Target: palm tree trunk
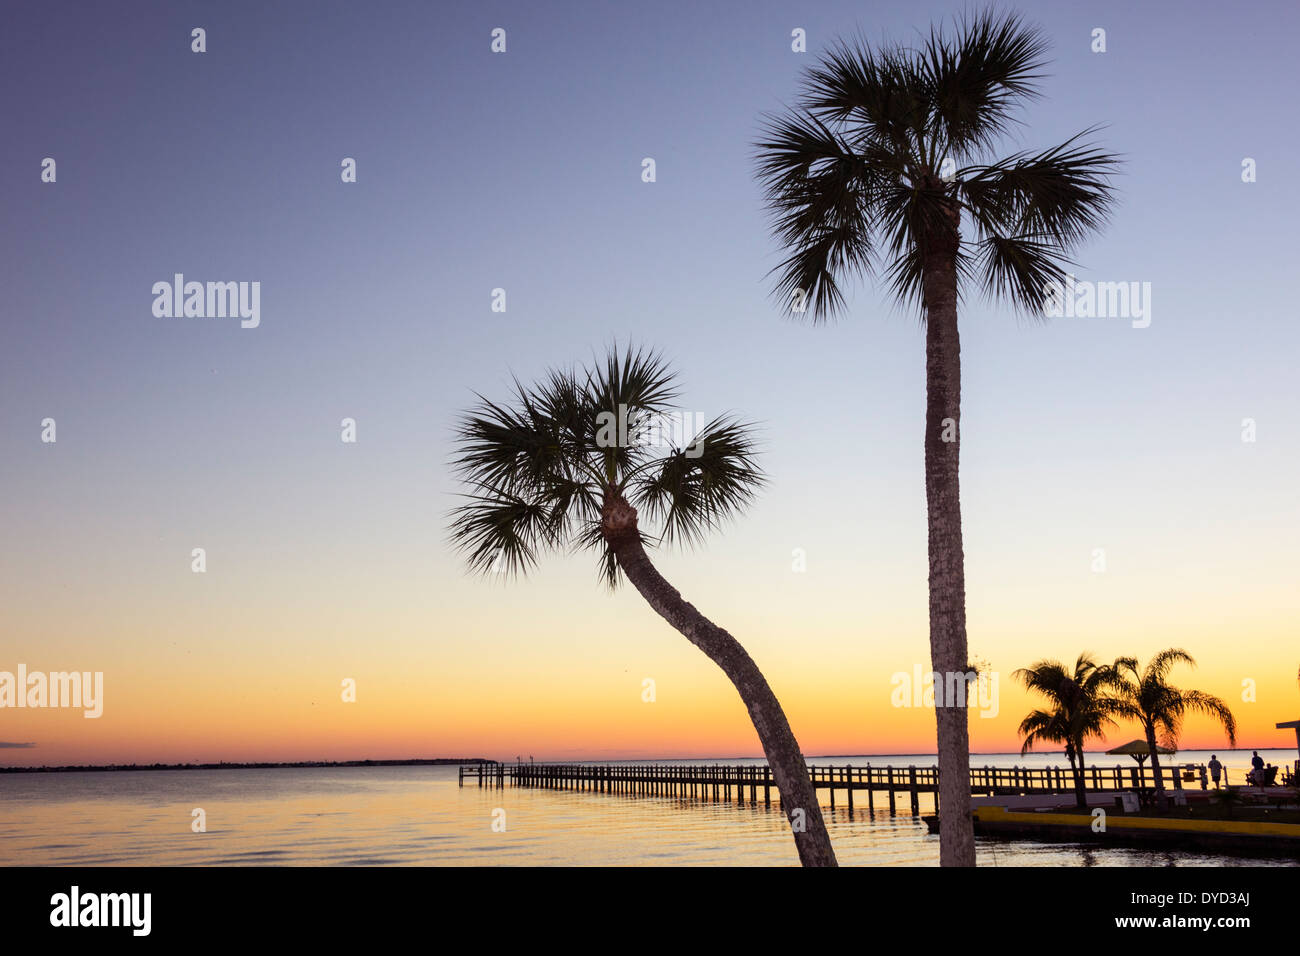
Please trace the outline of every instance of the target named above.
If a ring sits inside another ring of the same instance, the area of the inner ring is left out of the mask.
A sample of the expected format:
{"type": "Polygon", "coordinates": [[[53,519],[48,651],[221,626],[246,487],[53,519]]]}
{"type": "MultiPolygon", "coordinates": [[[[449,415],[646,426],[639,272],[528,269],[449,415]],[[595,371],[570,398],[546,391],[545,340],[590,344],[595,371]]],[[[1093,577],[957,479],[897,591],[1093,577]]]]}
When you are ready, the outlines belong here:
{"type": "Polygon", "coordinates": [[[1154,722],[1145,727],[1146,736],[1150,752],[1154,786],[1156,794],[1156,804],[1159,809],[1165,809],[1167,805],[1167,798],[1163,783],[1156,740],[1154,722]]]}
{"type": "Polygon", "coordinates": [[[1080,793],[1082,778],[1076,765],[1075,748],[1073,742],[1068,742],[1064,752],[1069,762],[1071,777],[1072,782],[1074,786],[1077,806],[1082,807],[1086,807],[1086,799],[1080,797],[1080,793]]]}
{"type": "Polygon", "coordinates": [[[801,750],[778,701],[756,664],[737,640],[707,619],[660,575],[646,553],[636,529],[636,511],[624,500],[607,501],[601,527],[625,575],[653,609],[719,666],[735,686],[748,711],[763,748],[790,821],[800,861],[805,866],[837,866],[837,862],[801,750]]]}
{"type": "Polygon", "coordinates": [[[1076,746],[1078,759],[1075,774],[1075,787],[1077,808],[1087,810],[1086,782],[1082,740],[1076,746]]]}
{"type": "MultiPolygon", "coordinates": [[[[957,277],[956,266],[958,210],[952,209],[949,227],[936,230],[926,243],[923,271],[923,301],[926,325],[926,368],[927,390],[925,447],[925,479],[928,521],[930,645],[934,672],[945,676],[968,671],[965,611],[964,562],[959,492],[960,350],[957,316],[957,277]]],[[[973,826],[970,811],[968,713],[965,701],[945,701],[936,710],[941,815],[940,838],[940,863],[944,866],[975,866],[973,826]]]]}

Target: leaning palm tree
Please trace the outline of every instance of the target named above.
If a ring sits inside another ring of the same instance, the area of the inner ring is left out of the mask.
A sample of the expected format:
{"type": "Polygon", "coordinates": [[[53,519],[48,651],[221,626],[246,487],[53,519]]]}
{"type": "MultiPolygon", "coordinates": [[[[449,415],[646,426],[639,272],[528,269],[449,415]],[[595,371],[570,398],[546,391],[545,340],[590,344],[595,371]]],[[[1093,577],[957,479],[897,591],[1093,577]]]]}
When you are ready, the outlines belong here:
{"type": "Polygon", "coordinates": [[[451,536],[474,571],[516,574],[532,569],[542,549],[567,548],[596,552],[601,580],[612,589],[626,576],[651,607],[724,671],[744,702],[772,770],[803,866],[834,866],[836,860],[803,756],[778,700],[754,661],[733,636],[706,618],[660,575],[647,553],[648,546],[681,542],[693,545],[748,505],[762,483],[751,426],[731,417],[718,417],[691,436],[675,426],[672,403],[677,393],[674,375],[656,353],[628,348],[621,357],[616,348],[586,371],[553,370],[534,388],[515,383],[513,400],[503,405],[483,398],[459,423],[456,469],[470,489],[467,502],[452,513],[451,536]]]}
{"type": "Polygon", "coordinates": [[[1087,740],[1104,738],[1106,731],[1116,726],[1113,716],[1120,708],[1106,691],[1117,685],[1117,678],[1109,666],[1099,664],[1086,652],[1078,657],[1072,673],[1059,661],[1041,660],[1029,668],[1016,670],[1012,675],[1028,688],[1046,698],[1050,709],[1032,711],[1021,723],[1019,731],[1023,736],[1022,755],[1041,742],[1063,743],[1072,771],[1077,807],[1087,809],[1084,750],[1087,740]]]}
{"type": "MultiPolygon", "coordinates": [[[[1016,108],[1035,95],[1046,48],[1044,35],[1015,16],[985,13],[958,20],[954,34],[935,28],[914,47],[840,43],[807,73],[800,102],[783,116],[768,118],[758,149],[758,168],[778,238],[790,253],[778,267],[777,294],[787,310],[819,322],[842,310],[844,278],[881,272],[898,302],[918,310],[925,326],[927,391],[924,471],[928,514],[930,646],[934,671],[950,674],[966,670],[964,562],[958,486],[960,398],[958,306],[964,284],[978,283],[985,293],[1040,316],[1053,297],[1051,282],[1063,282],[1071,251],[1104,223],[1111,201],[1109,179],[1118,160],[1082,141],[1086,132],[1048,150],[999,156],[993,150],[1017,122],[1016,108]]],[[[941,864],[975,865],[970,807],[967,711],[958,701],[936,709],[941,799],[945,812],[941,835],[941,864]]]]}
{"type": "Polygon", "coordinates": [[[1236,721],[1225,702],[1218,697],[1196,690],[1181,690],[1171,685],[1168,680],[1171,669],[1179,663],[1194,667],[1196,663],[1189,653],[1179,648],[1171,648],[1158,653],[1142,669],[1135,658],[1118,658],[1112,668],[1118,676],[1116,688],[1119,705],[1117,712],[1120,716],[1137,721],[1142,726],[1149,750],[1158,804],[1163,808],[1167,803],[1156,738],[1169,749],[1175,750],[1185,717],[1189,714],[1198,714],[1211,717],[1223,727],[1230,746],[1235,746],[1236,721]]]}

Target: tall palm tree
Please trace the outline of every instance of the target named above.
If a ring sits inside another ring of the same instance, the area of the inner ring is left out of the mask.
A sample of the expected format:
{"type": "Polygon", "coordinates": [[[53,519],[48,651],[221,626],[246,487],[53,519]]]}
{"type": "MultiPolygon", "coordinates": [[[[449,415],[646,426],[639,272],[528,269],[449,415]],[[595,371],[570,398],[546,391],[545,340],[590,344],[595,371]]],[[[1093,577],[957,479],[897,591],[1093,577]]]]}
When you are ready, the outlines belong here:
{"type": "Polygon", "coordinates": [[[1218,697],[1196,690],[1181,690],[1171,685],[1168,680],[1171,669],[1179,663],[1195,668],[1196,662],[1188,652],[1177,647],[1160,651],[1142,669],[1135,658],[1118,658],[1112,668],[1118,676],[1116,690],[1120,705],[1118,715],[1137,721],[1142,726],[1149,749],[1158,803],[1162,808],[1168,803],[1162,778],[1157,745],[1157,735],[1164,746],[1175,751],[1186,714],[1198,714],[1211,717],[1223,727],[1230,746],[1235,746],[1236,721],[1226,703],[1218,697]]]}
{"type": "Polygon", "coordinates": [[[836,860],[802,753],[781,706],[755,662],[732,635],[703,616],[655,569],[646,548],[660,543],[697,543],[748,505],[763,481],[750,426],[732,417],[718,417],[675,447],[659,447],[646,440],[648,429],[664,435],[677,393],[674,375],[657,353],[629,348],[621,357],[616,348],[587,370],[552,370],[536,387],[516,383],[512,400],[502,405],[483,398],[459,423],[457,472],[472,490],[467,503],[452,512],[451,535],[473,571],[518,574],[532,569],[542,549],[588,549],[597,553],[600,577],[612,590],[625,575],[650,606],[723,670],[743,700],[762,745],[790,820],[799,857],[804,866],[835,866],[836,860]]]}
{"type": "Polygon", "coordinates": [[[1107,692],[1119,683],[1110,666],[1100,665],[1086,652],[1078,657],[1072,672],[1056,660],[1041,660],[1029,668],[1016,670],[1012,675],[1028,688],[1046,698],[1050,709],[1032,711],[1021,723],[1019,731],[1024,737],[1021,753],[1025,754],[1039,742],[1065,743],[1065,754],[1070,763],[1074,782],[1077,807],[1087,809],[1084,750],[1087,740],[1104,738],[1106,730],[1116,726],[1113,716],[1120,708],[1107,692]]]}
{"type": "MultiPolygon", "coordinates": [[[[1063,282],[1071,251],[1104,223],[1112,198],[1109,181],[1118,160],[1082,141],[1087,131],[1051,149],[995,156],[992,150],[1017,122],[1017,107],[1035,95],[1046,48],[1045,36],[1013,15],[988,13],[958,19],[953,32],[934,28],[913,47],[840,43],[806,74],[801,100],[784,115],[768,119],[758,148],[758,168],[777,235],[790,254],[778,267],[777,293],[788,311],[822,321],[844,308],[841,282],[848,276],[882,273],[897,301],[918,310],[925,326],[927,391],[924,472],[928,515],[930,647],[934,670],[948,675],[967,669],[964,566],[958,483],[960,399],[959,301],[963,286],[976,281],[988,295],[1040,316],[1051,297],[1048,282],[1063,282]]],[[[936,710],[942,807],[941,864],[975,865],[970,805],[967,710],[959,701],[936,710]]]]}

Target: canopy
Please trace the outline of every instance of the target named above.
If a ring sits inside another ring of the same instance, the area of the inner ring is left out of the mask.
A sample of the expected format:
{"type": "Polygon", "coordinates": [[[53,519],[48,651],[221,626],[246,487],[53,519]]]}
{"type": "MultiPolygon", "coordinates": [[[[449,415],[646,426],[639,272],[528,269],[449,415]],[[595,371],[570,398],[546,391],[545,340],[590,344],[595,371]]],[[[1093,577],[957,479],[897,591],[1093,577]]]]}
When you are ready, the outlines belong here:
{"type": "MultiPolygon", "coordinates": [[[[1146,739],[1136,739],[1107,751],[1107,755],[1131,755],[1141,765],[1151,752],[1146,739]]],[[[1175,754],[1176,750],[1157,745],[1156,752],[1160,754],[1175,754]]]]}

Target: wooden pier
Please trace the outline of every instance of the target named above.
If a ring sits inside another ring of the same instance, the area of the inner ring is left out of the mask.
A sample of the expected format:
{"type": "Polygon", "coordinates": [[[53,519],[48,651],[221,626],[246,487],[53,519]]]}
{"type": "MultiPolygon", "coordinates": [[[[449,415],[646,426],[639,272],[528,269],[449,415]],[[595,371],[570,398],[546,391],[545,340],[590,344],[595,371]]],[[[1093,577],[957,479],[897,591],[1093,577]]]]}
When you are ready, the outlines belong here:
{"type": "MultiPolygon", "coordinates": [[[[467,778],[476,781],[479,787],[517,786],[639,796],[667,796],[688,799],[724,800],[755,804],[761,796],[763,804],[770,807],[775,784],[767,764],[742,765],[497,763],[459,766],[459,785],[463,787],[467,778]]],[[[855,807],[855,795],[865,791],[868,809],[874,810],[875,794],[885,794],[890,812],[895,812],[898,794],[907,794],[913,814],[918,813],[920,794],[931,794],[938,810],[938,767],[816,764],[807,767],[815,790],[829,790],[830,806],[835,808],[837,792],[842,792],[851,813],[855,807]]],[[[993,796],[1073,793],[1075,782],[1070,768],[971,767],[970,776],[971,794],[993,796]]],[[[1155,786],[1150,767],[1086,767],[1084,779],[1089,792],[1139,790],[1155,786]]],[[[1186,785],[1207,789],[1206,767],[1162,766],[1161,775],[1168,790],[1181,790],[1186,785]]]]}

